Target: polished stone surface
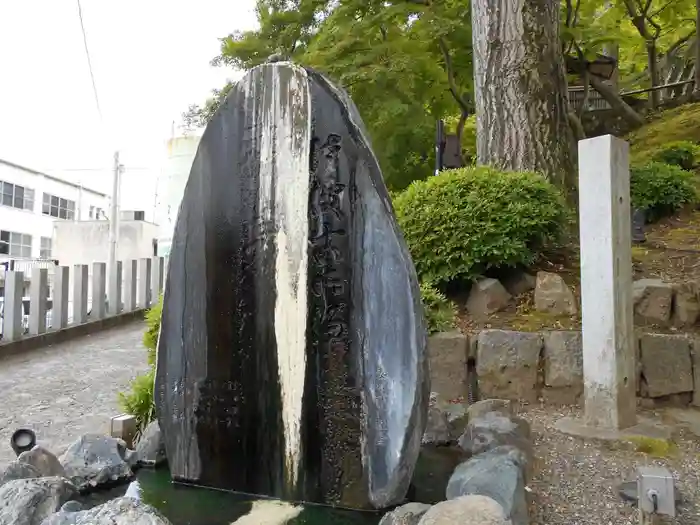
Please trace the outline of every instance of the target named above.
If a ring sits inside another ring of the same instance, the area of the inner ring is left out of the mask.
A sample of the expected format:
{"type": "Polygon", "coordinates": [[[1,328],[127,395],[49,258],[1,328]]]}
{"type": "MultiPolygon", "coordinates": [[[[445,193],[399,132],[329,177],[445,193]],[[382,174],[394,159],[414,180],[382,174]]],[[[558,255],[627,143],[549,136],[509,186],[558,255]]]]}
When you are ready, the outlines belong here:
{"type": "Polygon", "coordinates": [[[255,67],[234,87],[204,133],[180,207],[169,261],[157,362],[156,405],[172,475],[178,480],[242,492],[356,508],[381,508],[401,502],[409,486],[425,425],[429,390],[425,327],[416,275],[375,158],[355,106],[344,93],[319,74],[284,62],[255,67]]]}

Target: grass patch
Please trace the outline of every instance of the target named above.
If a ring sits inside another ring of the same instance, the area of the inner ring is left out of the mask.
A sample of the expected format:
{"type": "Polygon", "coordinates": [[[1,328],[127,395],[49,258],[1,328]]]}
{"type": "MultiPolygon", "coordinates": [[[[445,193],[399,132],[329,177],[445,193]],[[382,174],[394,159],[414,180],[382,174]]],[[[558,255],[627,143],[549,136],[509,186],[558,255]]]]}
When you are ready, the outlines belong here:
{"type": "Polygon", "coordinates": [[[657,458],[665,458],[676,455],[678,448],[676,444],[671,441],[664,439],[645,437],[640,436],[638,437],[631,437],[626,439],[635,447],[636,452],[642,453],[657,458]]]}
{"type": "Polygon", "coordinates": [[[700,103],[692,103],[667,110],[654,115],[646,125],[632,132],[625,137],[630,144],[631,158],[633,163],[643,163],[649,161],[666,145],[672,142],[685,141],[700,143],[700,103]]]}

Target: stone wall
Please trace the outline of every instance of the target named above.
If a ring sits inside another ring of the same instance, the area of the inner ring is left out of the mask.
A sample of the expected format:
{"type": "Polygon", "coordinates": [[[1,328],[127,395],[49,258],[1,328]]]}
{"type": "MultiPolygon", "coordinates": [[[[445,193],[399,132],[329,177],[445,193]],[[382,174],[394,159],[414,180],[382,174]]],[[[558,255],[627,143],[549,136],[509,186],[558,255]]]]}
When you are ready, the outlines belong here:
{"type": "MultiPolygon", "coordinates": [[[[541,399],[547,404],[577,404],[583,393],[582,335],[580,331],[553,331],[538,333],[501,330],[484,330],[467,335],[457,332],[441,333],[430,337],[429,344],[432,390],[445,399],[497,398],[534,403],[541,399]]],[[[700,406],[700,338],[687,334],[637,333],[635,341],[637,356],[637,392],[641,405],[674,404],[700,406]]]]}

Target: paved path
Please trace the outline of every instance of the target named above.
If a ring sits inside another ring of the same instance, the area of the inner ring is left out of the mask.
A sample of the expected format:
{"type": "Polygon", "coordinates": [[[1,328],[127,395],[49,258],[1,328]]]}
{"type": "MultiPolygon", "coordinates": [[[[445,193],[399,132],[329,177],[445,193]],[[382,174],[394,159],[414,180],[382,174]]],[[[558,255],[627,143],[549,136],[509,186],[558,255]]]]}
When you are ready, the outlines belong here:
{"type": "Polygon", "coordinates": [[[37,432],[37,442],[58,455],[79,436],[88,432],[108,432],[110,418],[119,413],[117,392],[125,390],[133,377],[147,370],[147,355],[141,341],[145,327],[142,320],[133,323],[27,353],[0,359],[0,467],[15,457],[9,443],[12,432],[20,426],[25,426],[37,432]]]}

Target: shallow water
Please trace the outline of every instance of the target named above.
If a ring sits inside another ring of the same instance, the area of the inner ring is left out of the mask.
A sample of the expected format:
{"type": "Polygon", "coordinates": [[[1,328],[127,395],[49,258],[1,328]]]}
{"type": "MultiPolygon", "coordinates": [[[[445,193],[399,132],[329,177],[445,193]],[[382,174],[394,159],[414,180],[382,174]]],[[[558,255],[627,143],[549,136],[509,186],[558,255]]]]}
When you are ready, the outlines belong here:
{"type": "MultiPolygon", "coordinates": [[[[159,510],[175,525],[230,525],[234,523],[238,525],[276,525],[281,524],[302,525],[377,525],[382,514],[341,510],[318,506],[306,506],[296,507],[290,504],[268,500],[262,500],[231,493],[172,484],[166,468],[156,470],[142,469],[136,474],[141,499],[159,510]]],[[[122,486],[106,492],[97,493],[84,497],[82,501],[87,506],[94,506],[110,499],[124,495],[128,486],[122,486]]]]}

